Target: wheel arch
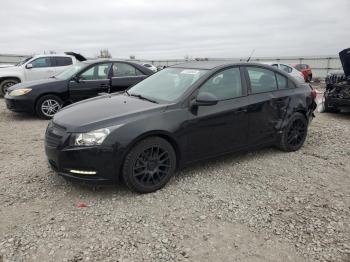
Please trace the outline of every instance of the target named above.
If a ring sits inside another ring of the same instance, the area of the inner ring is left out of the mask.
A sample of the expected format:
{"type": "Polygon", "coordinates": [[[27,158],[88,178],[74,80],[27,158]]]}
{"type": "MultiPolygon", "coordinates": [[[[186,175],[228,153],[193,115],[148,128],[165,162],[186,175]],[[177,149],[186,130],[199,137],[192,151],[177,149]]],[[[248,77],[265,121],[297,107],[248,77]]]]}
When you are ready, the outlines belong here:
{"type": "Polygon", "coordinates": [[[122,160],[120,165],[118,169],[118,176],[121,177],[122,175],[122,170],[126,156],[136,144],[143,140],[147,138],[154,137],[159,137],[165,139],[174,149],[176,157],[176,168],[179,168],[181,165],[181,152],[178,141],[168,132],[163,130],[153,130],[142,134],[133,140],[126,148],[122,156],[122,160]]]}
{"type": "Polygon", "coordinates": [[[43,96],[52,95],[59,97],[63,102],[63,106],[67,101],[66,102],[63,95],[62,97],[62,94],[54,92],[50,92],[48,93],[43,93],[38,96],[35,100],[34,105],[34,110],[35,110],[39,99],[43,97],[43,96]]]}
{"type": "Polygon", "coordinates": [[[6,76],[4,77],[0,77],[0,83],[6,80],[13,79],[17,80],[20,84],[22,81],[22,79],[18,76],[6,76]]]}

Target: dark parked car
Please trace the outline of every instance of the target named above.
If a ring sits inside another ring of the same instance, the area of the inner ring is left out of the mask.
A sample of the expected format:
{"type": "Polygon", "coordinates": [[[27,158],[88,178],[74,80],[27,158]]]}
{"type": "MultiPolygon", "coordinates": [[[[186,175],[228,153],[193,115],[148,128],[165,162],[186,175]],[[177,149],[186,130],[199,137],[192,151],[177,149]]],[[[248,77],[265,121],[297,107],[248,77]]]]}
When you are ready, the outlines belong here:
{"type": "Polygon", "coordinates": [[[100,93],[110,93],[122,91],[134,85],[154,73],[152,71],[138,64],[130,62],[107,60],[91,60],[75,64],[65,71],[49,79],[20,83],[9,88],[5,96],[7,108],[16,112],[23,112],[36,113],[40,118],[49,119],[64,106],[85,99],[97,96],[100,93]]]}
{"type": "Polygon", "coordinates": [[[276,146],[285,151],[296,151],[303,145],[307,134],[308,126],[316,106],[314,101],[315,93],[309,84],[299,83],[289,75],[271,66],[251,63],[227,64],[208,62],[195,62],[169,67],[153,75],[122,93],[102,96],[68,106],[56,114],[46,130],[45,141],[46,154],[51,167],[60,175],[66,178],[89,182],[115,182],[122,178],[130,189],[142,193],[151,192],[161,188],[168,182],[176,169],[193,162],[231,152],[245,150],[265,146],[276,146]]]}
{"type": "Polygon", "coordinates": [[[342,72],[338,71],[332,72],[327,76],[326,81],[326,90],[324,94],[325,100],[325,112],[339,112],[343,108],[350,108],[350,48],[340,51],[339,55],[342,65],[344,71],[342,72]]]}

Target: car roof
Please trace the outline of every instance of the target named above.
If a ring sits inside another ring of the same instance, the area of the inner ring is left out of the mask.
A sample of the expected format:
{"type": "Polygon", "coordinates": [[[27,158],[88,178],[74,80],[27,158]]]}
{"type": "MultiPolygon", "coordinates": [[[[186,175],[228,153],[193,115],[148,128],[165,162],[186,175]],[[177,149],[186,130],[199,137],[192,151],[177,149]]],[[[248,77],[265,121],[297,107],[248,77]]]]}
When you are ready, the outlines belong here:
{"type": "Polygon", "coordinates": [[[235,62],[237,63],[226,61],[192,61],[194,62],[190,62],[178,64],[170,66],[168,67],[172,68],[176,68],[195,69],[200,69],[209,70],[221,67],[232,66],[244,66],[248,65],[253,66],[260,66],[271,67],[267,64],[260,63],[244,62],[235,62]]]}
{"type": "Polygon", "coordinates": [[[32,56],[36,58],[37,57],[74,57],[73,55],[61,54],[41,54],[40,55],[36,55],[32,56]]]}
{"type": "Polygon", "coordinates": [[[139,64],[134,62],[122,60],[110,59],[106,59],[102,58],[100,59],[91,59],[83,61],[81,62],[84,63],[89,64],[101,62],[121,62],[135,64],[139,64]]]}

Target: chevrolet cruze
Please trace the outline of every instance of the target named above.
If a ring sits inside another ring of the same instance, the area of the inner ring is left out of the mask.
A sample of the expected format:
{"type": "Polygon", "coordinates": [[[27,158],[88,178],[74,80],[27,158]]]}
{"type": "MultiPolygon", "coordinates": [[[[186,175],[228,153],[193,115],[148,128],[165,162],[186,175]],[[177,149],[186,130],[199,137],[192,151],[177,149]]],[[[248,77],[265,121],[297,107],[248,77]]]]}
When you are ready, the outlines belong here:
{"type": "Polygon", "coordinates": [[[147,193],[160,189],[169,181],[176,170],[192,162],[232,152],[246,150],[264,146],[276,146],[285,151],[294,151],[299,149],[303,144],[307,135],[308,125],[313,117],[315,92],[309,84],[298,82],[286,73],[276,68],[266,65],[250,63],[226,64],[215,62],[195,62],[169,67],[151,76],[122,93],[106,95],[86,100],[64,108],[54,116],[46,131],[45,147],[49,165],[60,175],[69,179],[98,183],[112,183],[122,180],[131,190],[142,193],[147,193]]]}

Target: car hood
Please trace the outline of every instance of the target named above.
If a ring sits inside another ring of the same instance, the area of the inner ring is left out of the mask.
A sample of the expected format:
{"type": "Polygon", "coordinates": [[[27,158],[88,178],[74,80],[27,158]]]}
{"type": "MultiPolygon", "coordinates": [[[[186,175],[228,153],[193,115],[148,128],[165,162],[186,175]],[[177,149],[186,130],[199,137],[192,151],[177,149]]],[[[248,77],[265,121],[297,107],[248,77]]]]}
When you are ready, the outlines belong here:
{"type": "Polygon", "coordinates": [[[16,75],[21,72],[22,72],[22,71],[21,67],[17,66],[11,66],[7,67],[0,67],[0,77],[10,76],[14,74],[15,75],[16,75]]]}
{"type": "Polygon", "coordinates": [[[348,79],[350,76],[350,48],[349,48],[342,50],[339,54],[340,59],[342,64],[343,69],[346,76],[348,79]]]}
{"type": "Polygon", "coordinates": [[[14,67],[14,65],[12,64],[0,64],[0,68],[5,68],[14,67]]]}
{"type": "Polygon", "coordinates": [[[27,88],[35,89],[46,88],[51,85],[57,85],[57,83],[62,82],[66,82],[66,80],[58,80],[54,78],[48,78],[50,79],[46,79],[40,80],[30,81],[19,83],[10,87],[8,90],[10,92],[16,89],[27,88]]]}
{"type": "Polygon", "coordinates": [[[144,117],[150,114],[164,110],[167,105],[154,103],[134,97],[130,97],[124,94],[114,94],[112,95],[105,95],[86,100],[80,102],[64,108],[54,116],[53,121],[56,124],[65,127],[68,132],[87,132],[101,128],[123,124],[127,122],[132,121],[136,118],[140,117],[144,117]]]}

